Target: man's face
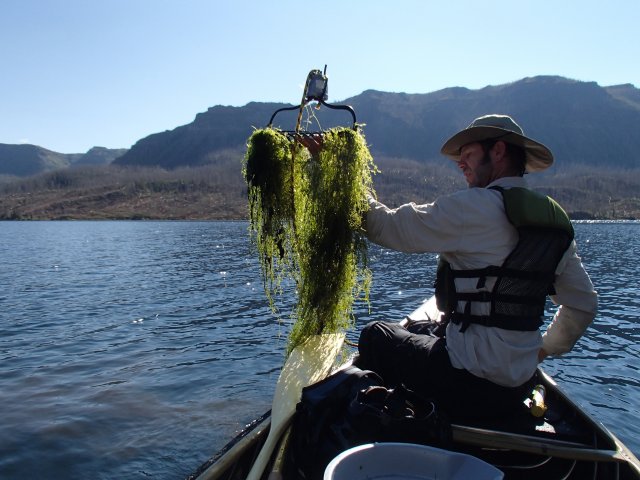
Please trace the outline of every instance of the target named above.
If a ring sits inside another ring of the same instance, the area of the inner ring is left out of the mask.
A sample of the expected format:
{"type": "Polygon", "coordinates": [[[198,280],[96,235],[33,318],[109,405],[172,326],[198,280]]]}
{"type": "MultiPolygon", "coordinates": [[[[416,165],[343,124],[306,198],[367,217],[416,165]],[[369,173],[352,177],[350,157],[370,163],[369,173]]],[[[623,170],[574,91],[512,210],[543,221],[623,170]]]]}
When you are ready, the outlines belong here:
{"type": "Polygon", "coordinates": [[[484,188],[492,181],[493,171],[493,165],[489,158],[485,158],[485,154],[481,144],[477,142],[465,145],[461,149],[461,154],[458,163],[459,168],[461,169],[470,188],[477,187],[484,188]]]}

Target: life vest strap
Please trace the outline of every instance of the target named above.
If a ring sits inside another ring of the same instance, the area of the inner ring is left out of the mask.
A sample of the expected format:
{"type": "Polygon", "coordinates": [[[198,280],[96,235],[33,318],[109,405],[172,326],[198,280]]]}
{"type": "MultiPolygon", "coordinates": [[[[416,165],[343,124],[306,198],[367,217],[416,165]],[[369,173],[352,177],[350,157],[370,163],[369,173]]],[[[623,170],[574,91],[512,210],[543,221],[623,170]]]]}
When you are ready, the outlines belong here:
{"type": "Polygon", "coordinates": [[[457,325],[461,325],[460,331],[464,332],[470,324],[476,324],[488,327],[498,327],[506,330],[521,331],[537,331],[544,322],[540,317],[515,317],[497,314],[491,315],[468,315],[465,313],[452,312],[448,317],[450,321],[457,325]]]}
{"type": "Polygon", "coordinates": [[[483,291],[479,292],[458,293],[456,297],[458,301],[477,302],[502,302],[514,304],[531,305],[539,305],[539,297],[535,296],[516,295],[493,292],[483,291]]]}
{"type": "Polygon", "coordinates": [[[552,282],[554,279],[554,274],[552,273],[540,271],[522,270],[501,266],[496,266],[494,265],[478,269],[451,270],[451,275],[455,278],[471,278],[494,277],[505,277],[552,282]]]}

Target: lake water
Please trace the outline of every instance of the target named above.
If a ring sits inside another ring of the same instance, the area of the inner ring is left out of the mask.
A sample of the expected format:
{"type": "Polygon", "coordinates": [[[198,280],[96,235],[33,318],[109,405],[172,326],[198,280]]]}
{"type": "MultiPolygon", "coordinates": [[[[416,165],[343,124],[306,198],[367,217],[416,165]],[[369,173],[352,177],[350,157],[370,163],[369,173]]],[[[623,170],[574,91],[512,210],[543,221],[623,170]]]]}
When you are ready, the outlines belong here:
{"type": "MultiPolygon", "coordinates": [[[[0,478],[96,479],[185,478],[247,423],[269,409],[284,350],[288,325],[272,316],[266,305],[255,252],[250,247],[246,222],[0,222],[0,284],[0,478]]],[[[638,282],[640,245],[640,222],[575,224],[580,253],[600,295],[600,311],[596,321],[574,351],[562,359],[546,360],[545,367],[574,399],[624,441],[637,455],[640,451],[640,374],[637,369],[640,346],[638,282]]],[[[357,308],[358,327],[375,318],[400,319],[431,294],[435,262],[434,255],[407,255],[371,247],[370,254],[374,278],[371,314],[363,305],[357,308]]],[[[284,297],[282,308],[290,307],[291,299],[284,297]]],[[[357,340],[356,330],[348,335],[357,340]]]]}

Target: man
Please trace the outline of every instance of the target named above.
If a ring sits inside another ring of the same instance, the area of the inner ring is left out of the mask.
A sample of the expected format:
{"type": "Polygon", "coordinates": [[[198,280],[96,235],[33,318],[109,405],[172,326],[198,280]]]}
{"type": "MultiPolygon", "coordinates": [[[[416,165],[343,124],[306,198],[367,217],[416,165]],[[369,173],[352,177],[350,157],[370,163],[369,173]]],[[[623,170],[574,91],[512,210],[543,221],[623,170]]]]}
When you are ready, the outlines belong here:
{"type": "Polygon", "coordinates": [[[525,136],[519,125],[507,115],[488,115],[479,118],[445,142],[440,152],[457,162],[470,188],[438,199],[424,206],[410,203],[391,210],[371,197],[366,222],[368,239],[385,247],[412,253],[435,252],[440,254],[435,296],[446,323],[446,335],[434,335],[432,324],[420,333],[390,322],[373,322],[364,328],[359,341],[359,366],[377,371],[390,384],[402,383],[412,389],[440,400],[442,406],[456,417],[501,414],[521,407],[539,362],[549,355],[559,355],[569,351],[595,317],[597,306],[597,294],[577,255],[572,226],[564,211],[552,200],[527,189],[523,174],[544,170],[553,163],[553,155],[547,147],[525,136]],[[543,336],[540,332],[547,293],[559,308],[543,336]]]}

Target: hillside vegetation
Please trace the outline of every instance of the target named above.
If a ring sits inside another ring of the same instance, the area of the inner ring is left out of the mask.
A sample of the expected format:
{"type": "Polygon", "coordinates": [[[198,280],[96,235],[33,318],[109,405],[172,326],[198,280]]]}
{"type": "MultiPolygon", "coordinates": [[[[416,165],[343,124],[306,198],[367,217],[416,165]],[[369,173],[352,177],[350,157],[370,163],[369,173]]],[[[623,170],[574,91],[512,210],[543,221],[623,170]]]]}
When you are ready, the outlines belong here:
{"type": "MultiPolygon", "coordinates": [[[[116,166],[82,167],[58,171],[0,185],[0,219],[28,220],[63,219],[157,219],[194,220],[247,219],[246,186],[241,174],[241,161],[237,158],[215,165],[167,170],[157,167],[128,167],[116,166]]],[[[561,203],[573,219],[640,219],[640,170],[585,169],[572,167],[560,173],[532,175],[528,176],[529,183],[537,189],[552,196],[561,203]]],[[[441,195],[467,187],[462,177],[451,162],[421,163],[410,160],[378,158],[377,164],[381,171],[373,180],[379,199],[390,206],[398,206],[407,202],[426,203],[441,195]]]]}

